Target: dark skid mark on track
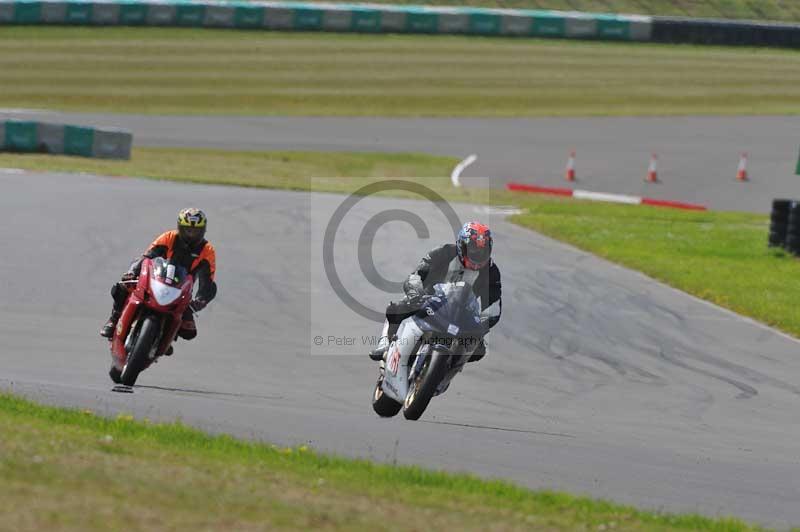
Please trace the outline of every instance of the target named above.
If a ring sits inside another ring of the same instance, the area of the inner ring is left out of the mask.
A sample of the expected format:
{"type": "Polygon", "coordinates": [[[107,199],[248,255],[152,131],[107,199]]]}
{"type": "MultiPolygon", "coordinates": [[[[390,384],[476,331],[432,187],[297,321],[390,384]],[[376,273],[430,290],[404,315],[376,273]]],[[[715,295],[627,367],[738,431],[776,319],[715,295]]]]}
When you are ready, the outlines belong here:
{"type": "Polygon", "coordinates": [[[659,353],[660,357],[676,366],[680,367],[693,372],[697,374],[706,376],[729,384],[741,391],[736,397],[739,399],[748,399],[758,395],[758,391],[754,388],[742,382],[726,376],[715,373],[711,371],[698,368],[680,360],[680,355],[674,355],[667,352],[662,348],[659,353]]]}
{"type": "Polygon", "coordinates": [[[484,425],[460,423],[443,421],[437,421],[421,420],[420,423],[454,426],[468,428],[519,433],[532,434],[550,436],[568,438],[575,438],[576,436],[564,433],[556,433],[533,430],[507,428],[503,427],[496,427],[484,425]]]}
{"type": "Polygon", "coordinates": [[[136,385],[134,389],[151,389],[163,391],[177,392],[211,396],[219,396],[243,398],[256,399],[276,400],[283,399],[283,396],[278,395],[270,396],[265,396],[250,394],[244,394],[225,392],[220,392],[205,390],[200,390],[166,387],[150,385],[136,385]]]}

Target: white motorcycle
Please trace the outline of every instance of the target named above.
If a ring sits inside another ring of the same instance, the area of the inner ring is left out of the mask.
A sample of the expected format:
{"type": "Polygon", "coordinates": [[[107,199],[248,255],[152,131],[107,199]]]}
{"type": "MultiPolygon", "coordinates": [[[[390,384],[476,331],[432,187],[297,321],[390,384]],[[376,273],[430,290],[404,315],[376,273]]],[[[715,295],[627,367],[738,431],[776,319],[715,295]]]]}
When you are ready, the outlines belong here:
{"type": "Polygon", "coordinates": [[[486,331],[480,320],[480,305],[469,283],[462,282],[435,284],[433,295],[423,296],[419,311],[402,322],[384,360],[380,365],[380,374],[373,394],[372,403],[374,411],[382,417],[392,417],[402,409],[405,418],[411,420],[419,419],[433,397],[444,392],[456,374],[461,371],[471,355],[481,342],[486,331]]]}

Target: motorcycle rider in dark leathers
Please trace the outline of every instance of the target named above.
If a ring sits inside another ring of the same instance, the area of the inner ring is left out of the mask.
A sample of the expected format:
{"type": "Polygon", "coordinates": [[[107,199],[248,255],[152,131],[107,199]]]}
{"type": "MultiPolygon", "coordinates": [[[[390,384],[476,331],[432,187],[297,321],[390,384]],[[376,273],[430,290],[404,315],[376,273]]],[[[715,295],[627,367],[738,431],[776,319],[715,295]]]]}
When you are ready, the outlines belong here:
{"type": "MultiPolygon", "coordinates": [[[[383,359],[393,338],[396,334],[401,322],[419,310],[422,296],[431,292],[433,286],[438,283],[465,281],[472,285],[473,291],[480,301],[481,307],[481,321],[487,331],[499,322],[502,307],[500,270],[491,258],[493,241],[491,232],[487,226],[475,221],[464,223],[455,244],[445,244],[430,251],[409,276],[403,286],[405,294],[404,299],[389,304],[386,311],[386,320],[377,348],[368,353],[372,360],[379,361],[383,359]]],[[[485,345],[482,340],[471,356],[469,362],[480,360],[485,354],[485,345]]]]}

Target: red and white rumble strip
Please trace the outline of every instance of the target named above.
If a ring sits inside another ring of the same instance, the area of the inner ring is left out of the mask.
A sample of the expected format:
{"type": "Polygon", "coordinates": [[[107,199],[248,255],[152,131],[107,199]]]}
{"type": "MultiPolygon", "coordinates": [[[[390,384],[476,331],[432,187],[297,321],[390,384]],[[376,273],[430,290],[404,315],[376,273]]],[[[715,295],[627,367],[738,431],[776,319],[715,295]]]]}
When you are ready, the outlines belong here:
{"type": "Polygon", "coordinates": [[[577,199],[621,203],[635,205],[647,205],[679,209],[703,211],[707,210],[707,207],[703,205],[680,202],[627,195],[603,193],[565,188],[548,187],[510,182],[505,186],[508,190],[515,191],[546,194],[573,197],[577,199]]]}

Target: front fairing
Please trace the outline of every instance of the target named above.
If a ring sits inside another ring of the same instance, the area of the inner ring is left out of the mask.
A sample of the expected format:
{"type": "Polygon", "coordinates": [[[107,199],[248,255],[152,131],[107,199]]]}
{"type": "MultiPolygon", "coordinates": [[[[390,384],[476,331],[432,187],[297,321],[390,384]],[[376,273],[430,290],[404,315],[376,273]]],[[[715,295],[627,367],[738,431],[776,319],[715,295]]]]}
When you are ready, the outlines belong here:
{"type": "Polygon", "coordinates": [[[146,292],[143,298],[148,307],[156,311],[170,313],[183,312],[191,300],[193,284],[193,278],[182,267],[177,267],[168,261],[158,257],[148,265],[146,277],[144,273],[145,269],[143,267],[143,275],[139,278],[145,277],[146,281],[146,292]]]}
{"type": "Polygon", "coordinates": [[[482,336],[482,329],[480,319],[480,306],[469,284],[462,282],[456,283],[442,283],[434,286],[434,294],[428,298],[414,317],[415,321],[422,331],[443,337],[456,338],[468,336],[482,336]]]}

